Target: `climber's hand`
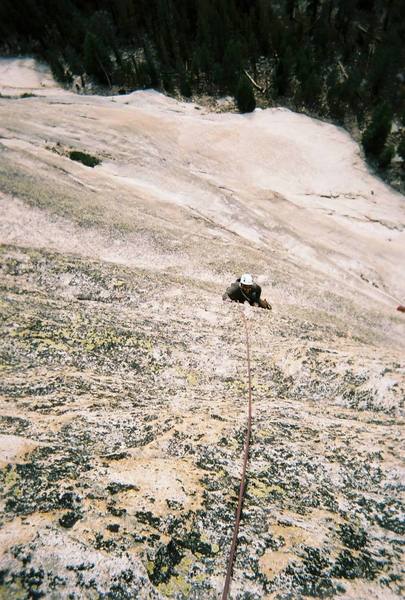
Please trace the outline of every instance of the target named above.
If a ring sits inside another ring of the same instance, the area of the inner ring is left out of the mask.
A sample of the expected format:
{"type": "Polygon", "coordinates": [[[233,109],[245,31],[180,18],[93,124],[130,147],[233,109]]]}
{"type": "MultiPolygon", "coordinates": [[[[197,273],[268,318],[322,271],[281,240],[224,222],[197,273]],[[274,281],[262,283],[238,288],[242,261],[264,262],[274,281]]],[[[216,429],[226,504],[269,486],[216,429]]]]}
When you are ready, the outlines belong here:
{"type": "Polygon", "coordinates": [[[261,300],[261,304],[260,304],[262,308],[264,308],[268,310],[272,310],[272,307],[266,299],[262,299],[264,300],[261,300]]]}

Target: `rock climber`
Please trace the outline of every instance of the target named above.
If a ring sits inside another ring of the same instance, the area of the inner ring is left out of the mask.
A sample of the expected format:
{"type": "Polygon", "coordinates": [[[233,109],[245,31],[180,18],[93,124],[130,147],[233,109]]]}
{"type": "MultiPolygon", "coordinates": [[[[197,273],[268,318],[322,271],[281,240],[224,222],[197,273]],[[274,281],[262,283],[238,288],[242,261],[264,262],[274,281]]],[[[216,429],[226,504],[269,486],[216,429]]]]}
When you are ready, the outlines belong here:
{"type": "Polygon", "coordinates": [[[247,302],[252,306],[256,306],[270,310],[273,309],[266,299],[261,299],[261,288],[258,284],[254,282],[251,274],[245,273],[233,283],[227,289],[223,296],[223,300],[227,300],[229,299],[236,302],[243,303],[247,302]]]}

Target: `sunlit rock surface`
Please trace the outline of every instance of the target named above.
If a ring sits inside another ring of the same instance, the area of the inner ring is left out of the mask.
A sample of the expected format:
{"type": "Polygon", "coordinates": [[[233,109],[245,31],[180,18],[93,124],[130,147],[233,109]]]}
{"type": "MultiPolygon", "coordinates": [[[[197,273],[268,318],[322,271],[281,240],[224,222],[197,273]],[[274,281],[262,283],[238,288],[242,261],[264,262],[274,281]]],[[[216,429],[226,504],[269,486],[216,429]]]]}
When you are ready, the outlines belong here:
{"type": "Polygon", "coordinates": [[[231,592],[232,599],[299,599],[305,597],[370,599],[401,598],[401,554],[404,542],[402,441],[403,431],[405,319],[394,308],[405,296],[405,200],[367,172],[356,145],[341,129],[278,108],[245,116],[212,114],[193,104],[182,104],[150,91],[118,97],[77,96],[56,88],[45,68],[28,59],[0,61],[1,316],[0,479],[1,483],[0,598],[217,599],[223,586],[236,506],[247,412],[246,348],[240,308],[220,300],[224,289],[241,272],[253,272],[274,310],[247,309],[253,368],[253,430],[247,487],[231,592]],[[102,161],[94,169],[69,159],[70,151],[84,152],[102,161]]]}

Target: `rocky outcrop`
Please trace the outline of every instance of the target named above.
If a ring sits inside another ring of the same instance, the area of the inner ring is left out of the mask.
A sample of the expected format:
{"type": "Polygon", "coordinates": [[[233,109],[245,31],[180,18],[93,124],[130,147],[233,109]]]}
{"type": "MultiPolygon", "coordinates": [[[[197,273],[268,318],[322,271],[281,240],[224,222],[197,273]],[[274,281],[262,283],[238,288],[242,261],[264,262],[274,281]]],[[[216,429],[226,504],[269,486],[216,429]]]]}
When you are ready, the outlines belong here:
{"type": "MultiPolygon", "coordinates": [[[[26,453],[13,455],[1,471],[3,494],[3,589],[12,597],[138,597],[217,598],[221,585],[233,522],[246,417],[246,385],[243,338],[238,307],[212,300],[212,293],[184,280],[180,285],[188,301],[171,310],[162,308],[179,282],[166,277],[166,293],[161,291],[161,276],[60,254],[6,246],[2,248],[3,323],[2,440],[26,442],[26,453]],[[199,304],[202,318],[197,319],[190,307],[199,304]],[[71,293],[73,279],[78,289],[71,293]]],[[[400,414],[404,391],[399,352],[385,350],[383,359],[367,340],[349,338],[333,326],[296,318],[250,309],[248,314],[254,366],[254,424],[247,489],[234,574],[233,595],[260,598],[277,591],[278,597],[359,595],[361,589],[398,591],[399,561],[402,535],[399,458],[400,414]]]]}
{"type": "Polygon", "coordinates": [[[221,300],[223,290],[239,273],[252,270],[274,310],[247,309],[253,368],[253,428],[246,492],[231,591],[231,598],[288,600],[305,598],[401,598],[401,552],[403,545],[403,476],[400,453],[404,395],[403,319],[390,298],[401,294],[402,201],[360,167],[350,140],[330,126],[276,110],[249,116],[209,115],[150,92],[118,98],[77,97],[52,90],[42,98],[0,99],[1,273],[0,489],[1,493],[0,597],[10,599],[217,599],[222,591],[236,507],[247,413],[247,386],[244,330],[239,307],[221,300]],[[103,161],[91,169],[49,148],[86,150],[103,161]],[[343,176],[322,187],[334,143],[342,154],[343,176]],[[324,136],[326,146],[309,180],[308,164],[316,159],[315,146],[324,136]],[[297,136],[290,139],[280,124],[290,120],[297,136]],[[377,206],[366,190],[371,183],[380,200],[377,206]],[[291,163],[278,162],[290,150],[291,163]]]}

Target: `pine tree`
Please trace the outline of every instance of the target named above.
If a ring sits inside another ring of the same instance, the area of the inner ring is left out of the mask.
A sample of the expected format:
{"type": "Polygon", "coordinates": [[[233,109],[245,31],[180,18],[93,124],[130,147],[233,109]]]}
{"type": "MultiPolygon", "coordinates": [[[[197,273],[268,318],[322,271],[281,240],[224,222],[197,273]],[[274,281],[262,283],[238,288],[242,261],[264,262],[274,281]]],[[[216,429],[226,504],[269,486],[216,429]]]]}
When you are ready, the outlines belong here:
{"type": "Polygon", "coordinates": [[[63,64],[61,60],[57,55],[53,54],[53,55],[49,54],[48,58],[48,62],[51,69],[52,74],[56,81],[63,83],[70,83],[72,79],[71,74],[65,71],[63,64]]]}
{"type": "Polygon", "coordinates": [[[132,0],[113,0],[111,4],[111,8],[113,17],[116,24],[119,29],[125,37],[130,37],[131,33],[133,33],[136,27],[136,15],[135,6],[132,0]]]}
{"type": "Polygon", "coordinates": [[[392,122],[392,112],[390,107],[385,103],[381,103],[374,111],[371,122],[363,134],[362,139],[363,147],[366,155],[377,157],[382,153],[388,136],[391,130],[392,122]]]}
{"type": "Polygon", "coordinates": [[[163,72],[162,77],[162,85],[164,89],[169,95],[173,95],[175,87],[174,86],[173,74],[169,72],[163,72]]]}
{"type": "Polygon", "coordinates": [[[94,76],[101,83],[108,84],[111,88],[111,61],[107,49],[99,37],[89,31],[88,31],[85,38],[83,51],[84,55],[84,63],[87,73],[94,76]]]}
{"type": "Polygon", "coordinates": [[[393,158],[395,154],[395,147],[391,145],[386,145],[379,156],[378,160],[378,164],[380,168],[385,169],[389,167],[393,158]]]}
{"type": "Polygon", "coordinates": [[[337,67],[333,66],[327,77],[327,90],[328,88],[327,96],[328,106],[330,115],[339,122],[343,122],[346,110],[343,98],[344,97],[343,90],[343,82],[340,81],[340,74],[337,67]]]}
{"type": "Polygon", "coordinates": [[[146,68],[146,73],[148,74],[149,80],[148,86],[149,84],[154,88],[158,87],[160,83],[160,80],[157,67],[154,59],[151,45],[147,40],[144,44],[144,52],[146,68]]]}
{"type": "Polygon", "coordinates": [[[320,7],[321,3],[321,0],[309,0],[306,10],[310,17],[312,25],[315,22],[318,15],[318,11],[320,7]]]}
{"type": "Polygon", "coordinates": [[[72,74],[77,75],[81,75],[85,70],[81,56],[77,53],[73,47],[67,46],[64,52],[64,56],[67,64],[72,74]]]}
{"type": "Polygon", "coordinates": [[[239,40],[231,39],[227,45],[223,61],[223,68],[224,82],[228,90],[232,93],[234,93],[238,84],[238,78],[242,65],[242,57],[241,44],[239,40]]]}
{"type": "Polygon", "coordinates": [[[355,66],[355,67],[350,70],[349,76],[344,85],[344,96],[350,108],[354,112],[356,112],[362,95],[362,75],[360,69],[355,66]]]}
{"type": "Polygon", "coordinates": [[[226,91],[225,89],[224,80],[225,82],[224,71],[223,66],[219,63],[218,62],[213,65],[212,70],[212,77],[214,85],[222,92],[226,91]]]}
{"type": "Polygon", "coordinates": [[[191,79],[188,73],[184,70],[182,70],[180,74],[180,92],[183,96],[187,98],[191,98],[192,94],[192,88],[191,79]]]}
{"type": "Polygon", "coordinates": [[[405,163],[405,134],[402,135],[402,136],[397,150],[399,155],[405,163]]]}
{"type": "Polygon", "coordinates": [[[335,26],[338,31],[343,37],[343,47],[345,46],[348,33],[353,23],[354,12],[355,8],[355,3],[351,0],[339,0],[338,5],[338,9],[335,18],[335,26]]]}
{"type": "MultiPolygon", "coordinates": [[[[315,109],[322,115],[325,111],[342,123],[347,116],[356,116],[361,129],[369,121],[371,107],[384,101],[389,104],[397,121],[404,115],[405,95],[402,74],[405,57],[405,3],[398,0],[286,0],[275,2],[268,0],[89,0],[82,2],[75,0],[0,0],[0,35],[5,51],[10,53],[31,52],[48,59],[57,77],[64,80],[72,75],[87,73],[103,84],[117,84],[126,88],[154,86],[170,89],[178,85],[183,95],[191,94],[190,83],[198,91],[208,93],[236,93],[241,72],[248,66],[255,80],[266,82],[270,102],[280,96],[307,109],[315,109]],[[135,63],[125,57],[132,52],[135,58],[145,47],[144,58],[135,63]],[[327,108],[321,102],[324,86],[327,93],[327,108]],[[339,60],[345,69],[337,69],[339,60]]],[[[376,123],[363,134],[366,151],[379,157],[386,145],[379,143],[376,123]]],[[[387,150],[383,162],[390,157],[387,150]]]]}
{"type": "Polygon", "coordinates": [[[250,82],[245,75],[241,75],[237,88],[235,97],[238,108],[241,113],[252,112],[256,107],[256,103],[254,94],[252,86],[250,82]]]}
{"type": "Polygon", "coordinates": [[[297,91],[297,98],[298,102],[302,102],[306,105],[313,106],[316,97],[319,96],[320,82],[318,74],[318,70],[315,70],[310,51],[304,49],[299,55],[296,64],[295,74],[300,85],[297,91]]]}
{"type": "Polygon", "coordinates": [[[374,8],[375,0],[357,0],[357,7],[358,9],[367,11],[371,12],[374,8]]]}
{"type": "Polygon", "coordinates": [[[286,0],[285,5],[285,9],[290,20],[293,20],[295,16],[295,12],[297,7],[297,0],[286,0]]]}
{"type": "Polygon", "coordinates": [[[280,57],[277,64],[275,69],[274,80],[274,87],[276,95],[280,96],[284,96],[288,95],[291,79],[293,74],[294,64],[294,59],[290,47],[287,48],[280,57]]]}
{"type": "Polygon", "coordinates": [[[300,96],[304,103],[304,105],[310,108],[315,108],[319,106],[322,89],[322,80],[318,70],[312,69],[307,78],[301,82],[301,92],[300,96]]]}
{"type": "Polygon", "coordinates": [[[269,54],[271,47],[271,28],[273,17],[272,7],[264,0],[260,0],[256,6],[256,13],[255,17],[258,42],[261,53],[265,56],[269,54]]]}

